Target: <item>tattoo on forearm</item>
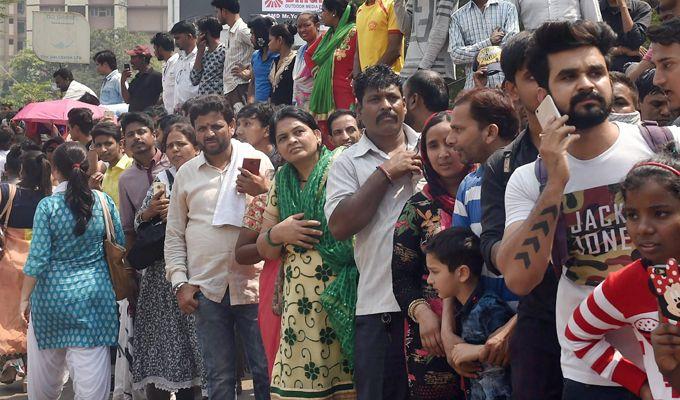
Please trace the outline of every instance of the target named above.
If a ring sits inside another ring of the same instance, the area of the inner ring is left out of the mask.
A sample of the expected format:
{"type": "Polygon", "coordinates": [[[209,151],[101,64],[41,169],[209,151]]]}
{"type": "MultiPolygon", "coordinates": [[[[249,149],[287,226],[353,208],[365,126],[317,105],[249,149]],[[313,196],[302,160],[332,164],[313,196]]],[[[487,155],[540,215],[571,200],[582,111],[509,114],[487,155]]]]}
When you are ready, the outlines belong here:
{"type": "MultiPolygon", "coordinates": [[[[542,210],[539,215],[546,218],[534,224],[530,231],[537,233],[533,236],[528,237],[522,244],[522,247],[530,246],[534,253],[538,253],[540,246],[539,234],[546,238],[550,231],[549,223],[557,219],[559,213],[559,209],[555,204],[542,210]]],[[[529,250],[526,251],[518,252],[513,259],[523,262],[525,269],[529,269],[531,263],[529,250]]]]}

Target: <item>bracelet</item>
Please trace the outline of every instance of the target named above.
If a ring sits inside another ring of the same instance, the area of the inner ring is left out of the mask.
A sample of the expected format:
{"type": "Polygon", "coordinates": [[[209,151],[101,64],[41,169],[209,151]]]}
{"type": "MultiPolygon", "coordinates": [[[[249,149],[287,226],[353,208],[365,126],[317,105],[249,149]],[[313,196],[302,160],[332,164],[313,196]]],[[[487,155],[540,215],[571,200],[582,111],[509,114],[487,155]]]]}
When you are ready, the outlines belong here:
{"type": "Polygon", "coordinates": [[[172,294],[176,296],[181,287],[188,283],[188,282],[184,281],[186,282],[182,282],[178,283],[172,287],[172,294]]]}
{"type": "Polygon", "coordinates": [[[414,322],[418,322],[417,321],[415,317],[415,311],[418,306],[422,304],[426,305],[429,309],[430,307],[429,303],[424,299],[422,298],[413,301],[409,304],[407,314],[409,318],[411,318],[414,322]]]}
{"type": "Polygon", "coordinates": [[[391,176],[384,166],[380,165],[376,167],[376,169],[381,171],[385,176],[391,185],[393,182],[393,180],[391,176]]]}
{"type": "Polygon", "coordinates": [[[272,247],[279,247],[283,245],[283,243],[274,243],[270,237],[271,231],[274,228],[272,227],[268,229],[265,234],[265,238],[268,244],[272,247]]]}

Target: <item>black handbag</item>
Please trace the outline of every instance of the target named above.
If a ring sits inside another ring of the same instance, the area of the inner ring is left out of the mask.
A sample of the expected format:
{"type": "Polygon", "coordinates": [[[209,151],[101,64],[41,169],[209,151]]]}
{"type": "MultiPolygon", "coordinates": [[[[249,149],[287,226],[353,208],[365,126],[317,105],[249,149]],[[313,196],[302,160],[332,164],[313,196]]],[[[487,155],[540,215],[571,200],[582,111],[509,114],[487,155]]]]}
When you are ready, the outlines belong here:
{"type": "MultiPolygon", "coordinates": [[[[135,241],[127,256],[128,263],[138,270],[142,270],[152,265],[157,261],[164,259],[164,248],[166,224],[158,217],[144,222],[138,227],[135,241]]],[[[166,172],[169,184],[168,193],[172,190],[172,185],[174,181],[174,177],[168,170],[166,172]]]]}

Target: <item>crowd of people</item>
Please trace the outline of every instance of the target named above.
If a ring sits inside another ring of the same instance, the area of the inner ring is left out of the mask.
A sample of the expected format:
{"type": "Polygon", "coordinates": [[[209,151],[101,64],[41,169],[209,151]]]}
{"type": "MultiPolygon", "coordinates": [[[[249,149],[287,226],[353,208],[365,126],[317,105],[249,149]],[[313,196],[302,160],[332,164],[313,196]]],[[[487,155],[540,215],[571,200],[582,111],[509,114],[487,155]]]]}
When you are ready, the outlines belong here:
{"type": "Polygon", "coordinates": [[[255,399],[565,399],[680,399],[680,275],[677,246],[680,228],[680,0],[661,0],[655,10],[644,0],[518,1],[472,0],[460,7],[450,0],[367,0],[357,8],[347,0],[323,0],[321,13],[301,13],[296,20],[278,23],[268,16],[241,19],[239,0],[212,0],[217,15],[178,23],[128,52],[130,59],[121,73],[112,51],[102,50],[93,57],[103,80],[99,96],[61,68],[53,77],[64,98],[127,107],[123,115],[95,120],[89,108],[71,109],[66,130],[31,137],[6,109],[0,131],[0,283],[5,301],[0,306],[0,364],[4,383],[26,374],[29,399],[58,399],[69,376],[77,399],[179,399],[235,399],[245,371],[250,371],[255,399]],[[124,296],[111,268],[123,268],[125,282],[137,290],[124,296]],[[456,66],[464,67],[465,89],[453,95],[456,66]],[[114,245],[126,247],[125,267],[110,260],[114,245]],[[162,72],[152,70],[151,56],[163,62],[162,72]],[[653,12],[662,20],[652,25],[653,12]]]}

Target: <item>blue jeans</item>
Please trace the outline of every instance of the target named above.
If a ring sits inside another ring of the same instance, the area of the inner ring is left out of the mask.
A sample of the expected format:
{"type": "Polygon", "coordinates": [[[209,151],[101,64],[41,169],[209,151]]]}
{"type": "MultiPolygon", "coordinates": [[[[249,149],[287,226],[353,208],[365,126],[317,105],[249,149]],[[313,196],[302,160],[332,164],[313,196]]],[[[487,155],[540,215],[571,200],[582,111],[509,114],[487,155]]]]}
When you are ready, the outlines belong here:
{"type": "Polygon", "coordinates": [[[590,385],[564,378],[563,396],[561,400],[638,400],[638,397],[623,387],[617,387],[590,385]]]}
{"type": "Polygon", "coordinates": [[[258,305],[254,304],[231,306],[228,290],[221,303],[212,302],[199,292],[197,296],[199,306],[195,314],[197,335],[202,352],[207,379],[207,386],[209,399],[222,400],[231,400],[236,398],[235,389],[236,357],[235,328],[244,340],[244,347],[253,378],[255,396],[257,400],[269,400],[270,381],[266,358],[259,329],[257,317],[258,305]]]}

